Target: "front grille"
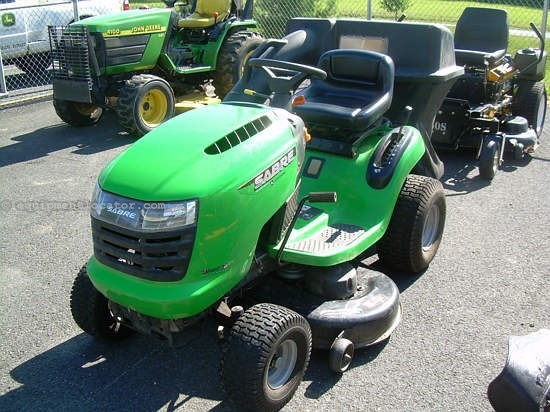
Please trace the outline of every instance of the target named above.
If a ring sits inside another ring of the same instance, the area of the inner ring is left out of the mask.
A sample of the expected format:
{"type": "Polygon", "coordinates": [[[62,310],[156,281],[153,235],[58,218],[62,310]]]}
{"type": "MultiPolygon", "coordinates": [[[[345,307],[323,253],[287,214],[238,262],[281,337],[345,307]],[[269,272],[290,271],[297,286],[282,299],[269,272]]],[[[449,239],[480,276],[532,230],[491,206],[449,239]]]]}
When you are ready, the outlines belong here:
{"type": "Polygon", "coordinates": [[[148,233],[129,230],[92,218],[92,230],[94,249],[94,254],[97,260],[106,265],[122,272],[141,278],[157,281],[175,281],[180,280],[185,276],[190,260],[196,233],[196,225],[181,230],[148,233]]]}
{"type": "Polygon", "coordinates": [[[91,70],[89,60],[88,28],[84,26],[69,26],[65,27],[53,26],[49,26],[50,42],[52,61],[52,75],[54,79],[69,80],[75,80],[87,83],[90,91],[92,88],[91,70]]]}

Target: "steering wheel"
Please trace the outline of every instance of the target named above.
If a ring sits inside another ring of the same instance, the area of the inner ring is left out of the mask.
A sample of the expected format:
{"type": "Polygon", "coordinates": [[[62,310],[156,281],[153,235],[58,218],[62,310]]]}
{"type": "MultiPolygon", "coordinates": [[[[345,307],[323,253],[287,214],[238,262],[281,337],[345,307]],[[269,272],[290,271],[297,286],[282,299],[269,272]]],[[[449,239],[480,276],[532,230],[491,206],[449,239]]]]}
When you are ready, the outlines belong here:
{"type": "Polygon", "coordinates": [[[251,58],[248,62],[248,66],[260,68],[268,75],[268,83],[269,87],[273,93],[288,93],[296,88],[307,78],[311,77],[323,80],[327,77],[327,73],[323,70],[318,68],[306,65],[285,61],[261,58],[251,58]]]}

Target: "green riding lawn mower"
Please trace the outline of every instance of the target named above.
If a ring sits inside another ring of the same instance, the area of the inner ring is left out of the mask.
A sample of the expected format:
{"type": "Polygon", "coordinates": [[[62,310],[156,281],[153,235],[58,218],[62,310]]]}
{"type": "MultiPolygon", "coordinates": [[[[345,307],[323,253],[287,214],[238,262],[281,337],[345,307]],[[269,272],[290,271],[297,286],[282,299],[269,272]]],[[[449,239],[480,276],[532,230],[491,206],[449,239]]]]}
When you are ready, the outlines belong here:
{"type": "MultiPolygon", "coordinates": [[[[113,108],[122,127],[129,133],[142,135],[174,115],[178,108],[183,111],[201,104],[216,101],[216,95],[222,98],[241,77],[245,61],[262,41],[261,36],[254,31],[258,25],[252,19],[253,1],[221,0],[194,0],[190,13],[182,15],[171,8],[128,11],[85,19],[65,27],[49,27],[53,65],[53,77],[54,107],[59,117],[68,124],[80,126],[97,123],[104,109],[113,108]]],[[[167,1],[167,5],[173,5],[174,1],[167,1]]]]}
{"type": "Polygon", "coordinates": [[[440,180],[443,167],[430,143],[433,121],[442,100],[463,69],[454,64],[451,31],[439,25],[358,20],[297,18],[288,21],[285,38],[266,40],[248,60],[244,74],[220,104],[203,106],[173,118],[148,133],[107,165],[100,175],[92,198],[91,217],[94,253],[75,278],[70,298],[73,318],[84,331],[98,339],[115,341],[137,332],[155,336],[175,346],[185,341],[186,334],[208,317],[215,319],[222,344],[221,382],[227,398],[241,410],[271,411],[281,409],[295,393],[307,368],[312,347],[327,350],[331,370],[342,374],[351,364],[354,351],[387,339],[401,320],[400,291],[393,281],[364,260],[377,252],[383,268],[415,275],[427,269],[442,240],[446,213],[445,195],[440,180]],[[427,46],[423,56],[411,52],[418,43],[427,46]]]}
{"type": "Polygon", "coordinates": [[[532,22],[531,27],[539,39],[539,48],[527,48],[517,51],[513,57],[507,53],[509,32],[507,11],[499,9],[467,7],[456,24],[454,43],[457,64],[464,66],[466,72],[454,85],[445,99],[435,121],[435,129],[432,137],[435,147],[443,149],[474,148],[479,162],[479,174],[483,179],[492,180],[503,161],[505,152],[512,152],[516,161],[535,151],[540,142],[547,106],[547,96],[544,81],[546,58],[544,37],[532,22]]]}

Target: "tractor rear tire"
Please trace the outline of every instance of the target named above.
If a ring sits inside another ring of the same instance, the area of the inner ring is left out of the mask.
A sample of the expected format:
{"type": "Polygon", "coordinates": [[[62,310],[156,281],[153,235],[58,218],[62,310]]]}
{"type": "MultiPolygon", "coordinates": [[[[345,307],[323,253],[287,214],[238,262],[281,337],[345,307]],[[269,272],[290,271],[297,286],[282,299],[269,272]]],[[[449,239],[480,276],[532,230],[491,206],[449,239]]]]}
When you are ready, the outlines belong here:
{"type": "Polygon", "coordinates": [[[263,303],[251,307],[240,316],[231,328],[222,357],[221,374],[223,388],[231,403],[235,404],[239,410],[274,411],[281,409],[292,397],[302,380],[308,365],[311,352],[312,338],[310,326],[304,317],[287,308],[273,304],[263,303]]]}
{"type": "Polygon", "coordinates": [[[218,57],[216,70],[213,74],[213,83],[217,96],[222,99],[234,86],[241,78],[247,61],[256,49],[263,41],[263,37],[254,32],[239,31],[227,37],[222,45],[218,57]]]}
{"type": "Polygon", "coordinates": [[[54,98],[53,103],[56,113],[64,122],[73,126],[87,126],[92,125],[98,122],[103,112],[102,108],[93,104],[75,102],[57,99],[54,98]]]}
{"type": "Polygon", "coordinates": [[[108,306],[108,300],[98,291],[95,288],[90,279],[84,266],[78,273],[71,290],[70,305],[72,316],[77,325],[85,332],[99,340],[114,341],[121,340],[133,334],[133,330],[124,325],[117,319],[111,313],[108,306]]]}
{"type": "Polygon", "coordinates": [[[532,126],[540,140],[545,119],[547,107],[547,95],[544,82],[542,81],[536,82],[523,80],[518,83],[517,91],[514,97],[512,105],[512,113],[515,115],[521,116],[527,119],[529,125],[532,126]]]}
{"type": "Polygon", "coordinates": [[[378,256],[384,266],[393,270],[415,274],[426,269],[435,256],[441,241],[444,229],[446,213],[446,204],[444,190],[440,181],[428,177],[417,175],[408,175],[399,195],[388,227],[386,232],[377,245],[378,256]]]}
{"type": "Polygon", "coordinates": [[[127,133],[142,136],[175,115],[175,98],[174,93],[169,83],[163,79],[154,75],[142,74],[140,75],[135,75],[121,88],[116,108],[118,119],[120,124],[127,133]]]}

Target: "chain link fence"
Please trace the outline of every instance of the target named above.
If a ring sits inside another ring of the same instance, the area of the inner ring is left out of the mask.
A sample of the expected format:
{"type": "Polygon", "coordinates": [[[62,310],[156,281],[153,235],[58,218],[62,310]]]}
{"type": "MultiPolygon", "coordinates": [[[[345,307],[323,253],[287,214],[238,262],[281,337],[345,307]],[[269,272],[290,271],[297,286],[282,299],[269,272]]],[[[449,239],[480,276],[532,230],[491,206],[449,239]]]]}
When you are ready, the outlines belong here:
{"type": "MultiPolygon", "coordinates": [[[[446,24],[452,30],[464,8],[470,6],[501,8],[508,10],[511,31],[509,52],[513,53],[517,50],[529,46],[536,47],[538,42],[528,23],[533,22],[546,33],[547,13],[550,0],[493,0],[473,1],[449,0],[254,0],[254,15],[265,37],[283,37],[286,21],[290,18],[298,16],[311,17],[344,17],[416,21],[446,24]]],[[[45,0],[0,0],[0,49],[2,60],[0,67],[0,107],[5,100],[51,93],[51,83],[49,46],[47,25],[65,25],[79,18],[122,10],[123,0],[45,0]]],[[[133,8],[145,5],[152,7],[166,7],[162,2],[149,2],[145,0],[129,0],[133,8]]]]}
{"type": "Polygon", "coordinates": [[[264,34],[269,37],[279,37],[283,34],[286,20],[291,17],[299,16],[310,17],[346,17],[376,19],[388,19],[392,20],[403,19],[409,21],[439,23],[449,25],[452,30],[465,7],[473,6],[478,7],[502,8],[508,10],[510,28],[521,34],[529,36],[529,23],[532,22],[546,30],[546,15],[545,11],[548,7],[548,0],[495,0],[473,1],[446,0],[293,0],[255,0],[255,17],[258,21],[264,34]]]}
{"type": "Polygon", "coordinates": [[[67,0],[0,0],[0,55],[1,59],[0,72],[0,105],[2,100],[38,97],[43,94],[51,94],[51,70],[50,47],[48,32],[48,25],[67,25],[76,20],[84,18],[122,10],[123,0],[81,0],[77,1],[67,0]]]}

